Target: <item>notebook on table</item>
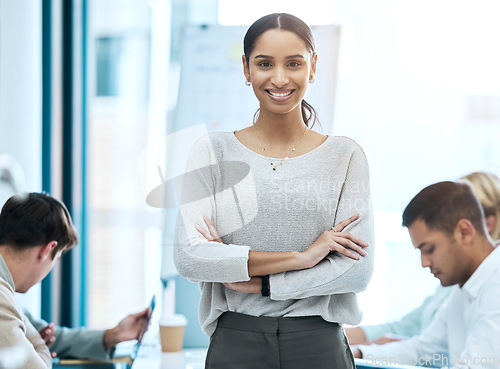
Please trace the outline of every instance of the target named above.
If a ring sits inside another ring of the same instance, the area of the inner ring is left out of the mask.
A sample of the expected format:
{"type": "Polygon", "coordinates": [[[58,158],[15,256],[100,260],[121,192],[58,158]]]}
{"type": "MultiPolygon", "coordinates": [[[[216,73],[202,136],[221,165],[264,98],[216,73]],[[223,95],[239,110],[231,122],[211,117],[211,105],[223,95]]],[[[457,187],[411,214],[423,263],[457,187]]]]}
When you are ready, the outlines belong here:
{"type": "Polygon", "coordinates": [[[148,316],[138,335],[137,340],[129,354],[117,356],[110,360],[103,361],[99,360],[83,359],[65,359],[53,358],[53,368],[64,369],[131,369],[136,358],[145,332],[151,319],[156,303],[156,298],[153,296],[150,304],[148,316]]]}

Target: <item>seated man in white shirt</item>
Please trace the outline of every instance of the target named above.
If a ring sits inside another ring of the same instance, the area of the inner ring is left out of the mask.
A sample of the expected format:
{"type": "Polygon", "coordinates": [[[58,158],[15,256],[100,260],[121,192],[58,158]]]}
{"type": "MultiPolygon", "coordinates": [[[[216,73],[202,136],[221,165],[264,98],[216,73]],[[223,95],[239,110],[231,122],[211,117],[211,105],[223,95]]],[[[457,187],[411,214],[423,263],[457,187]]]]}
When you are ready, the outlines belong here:
{"type": "MultiPolygon", "coordinates": [[[[345,330],[346,335],[351,345],[360,344],[382,344],[399,340],[419,335],[432,321],[439,308],[446,300],[449,296],[453,286],[445,287],[439,285],[434,294],[426,298],[421,305],[412,310],[400,319],[382,324],[369,325],[347,328],[345,330]]],[[[494,241],[500,242],[500,179],[495,174],[487,172],[481,171],[468,174],[460,178],[458,182],[465,183],[470,186],[474,194],[480,202],[484,211],[485,221],[488,232],[494,241]]]]}
{"type": "Polygon", "coordinates": [[[407,227],[413,244],[421,253],[422,267],[428,267],[443,286],[454,286],[449,299],[439,310],[429,327],[419,335],[408,340],[381,345],[359,346],[353,350],[354,356],[378,364],[429,365],[456,368],[500,368],[500,250],[495,250],[494,244],[487,231],[481,206],[468,185],[454,182],[440,182],[427,187],[413,198],[403,213],[403,226],[407,227]]]}

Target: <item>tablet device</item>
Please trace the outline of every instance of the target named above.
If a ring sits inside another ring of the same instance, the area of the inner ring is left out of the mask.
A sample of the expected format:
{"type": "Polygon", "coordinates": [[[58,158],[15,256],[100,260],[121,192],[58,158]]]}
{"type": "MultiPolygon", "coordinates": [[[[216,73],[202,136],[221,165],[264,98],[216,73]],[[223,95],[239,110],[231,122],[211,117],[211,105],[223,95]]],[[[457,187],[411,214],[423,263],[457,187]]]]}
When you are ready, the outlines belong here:
{"type": "Polygon", "coordinates": [[[130,355],[118,356],[110,360],[104,361],[88,359],[65,359],[53,358],[53,367],[60,369],[131,369],[134,362],[142,342],[143,337],[151,320],[152,314],[156,305],[156,298],[153,294],[147,313],[148,314],[141,328],[137,337],[137,341],[130,355]]]}
{"type": "Polygon", "coordinates": [[[152,317],[152,314],[155,308],[156,304],[156,298],[153,294],[148,311],[148,315],[143,326],[142,326],[137,338],[137,342],[135,346],[135,349],[132,356],[132,364],[135,359],[139,350],[144,334],[146,331],[148,327],[152,317]]]}

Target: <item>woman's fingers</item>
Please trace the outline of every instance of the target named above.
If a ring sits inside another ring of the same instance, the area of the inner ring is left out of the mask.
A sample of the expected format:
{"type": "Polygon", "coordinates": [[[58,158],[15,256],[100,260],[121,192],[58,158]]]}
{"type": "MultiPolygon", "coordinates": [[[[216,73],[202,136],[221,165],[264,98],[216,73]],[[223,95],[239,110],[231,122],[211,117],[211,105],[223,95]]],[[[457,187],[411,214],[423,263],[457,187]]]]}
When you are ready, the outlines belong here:
{"type": "Polygon", "coordinates": [[[332,250],[342,254],[356,260],[359,260],[359,255],[364,256],[368,255],[363,248],[369,245],[355,236],[349,233],[338,232],[330,233],[332,237],[332,250]]]}
{"type": "Polygon", "coordinates": [[[208,241],[211,241],[213,237],[210,234],[206,229],[201,226],[197,224],[195,226],[198,231],[201,235],[201,239],[202,238],[208,241]]]}
{"type": "Polygon", "coordinates": [[[365,248],[369,246],[369,244],[354,235],[350,233],[344,232],[331,232],[332,237],[335,239],[347,239],[351,241],[355,244],[357,245],[365,248]]]}
{"type": "Polygon", "coordinates": [[[213,237],[213,239],[211,240],[218,242],[222,242],[222,240],[217,231],[212,221],[205,215],[203,218],[207,226],[210,233],[213,237]]]}
{"type": "Polygon", "coordinates": [[[335,251],[348,257],[355,260],[359,260],[361,258],[357,254],[349,250],[341,245],[337,244],[338,245],[335,245],[332,251],[335,251]]]}
{"type": "Polygon", "coordinates": [[[344,228],[359,218],[360,214],[358,213],[343,221],[342,221],[333,227],[336,229],[334,230],[338,232],[342,232],[344,228]]]}
{"type": "Polygon", "coordinates": [[[212,221],[206,216],[203,217],[203,218],[208,230],[203,227],[200,225],[196,224],[195,226],[198,231],[201,235],[200,237],[205,240],[209,241],[213,241],[221,243],[223,242],[221,238],[216,230],[214,225],[212,221]]]}
{"type": "Polygon", "coordinates": [[[335,237],[334,235],[334,242],[335,242],[340,245],[357,253],[363,256],[367,256],[367,252],[361,247],[356,243],[349,239],[341,237],[335,237]]]}

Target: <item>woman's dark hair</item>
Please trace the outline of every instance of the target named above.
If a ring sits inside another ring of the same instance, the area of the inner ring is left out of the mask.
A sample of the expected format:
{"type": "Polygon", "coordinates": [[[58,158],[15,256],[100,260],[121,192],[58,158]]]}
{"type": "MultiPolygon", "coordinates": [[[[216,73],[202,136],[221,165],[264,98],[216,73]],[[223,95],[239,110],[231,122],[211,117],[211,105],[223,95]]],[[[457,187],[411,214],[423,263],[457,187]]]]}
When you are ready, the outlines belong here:
{"type": "Polygon", "coordinates": [[[52,259],[61,250],[66,251],[73,247],[78,241],[78,237],[74,228],[69,212],[63,203],[44,193],[30,193],[25,195],[17,195],[10,198],[4,205],[0,214],[0,245],[8,246],[15,250],[20,251],[43,244],[44,245],[52,241],[57,241],[57,245],[52,251],[52,259]]]}
{"type": "MultiPolygon", "coordinates": [[[[257,20],[250,26],[245,35],[243,44],[245,57],[248,66],[249,64],[249,58],[259,37],[266,31],[274,29],[288,31],[292,32],[304,41],[307,49],[312,55],[315,51],[314,39],[311,30],[307,24],[297,17],[286,13],[274,13],[265,16],[257,20]]],[[[318,120],[316,110],[308,103],[304,100],[302,100],[301,107],[302,117],[306,125],[310,128],[312,128],[318,120]],[[311,126],[309,127],[309,122],[312,122],[311,126]]],[[[256,118],[258,115],[258,111],[255,116],[256,118]]]]}

